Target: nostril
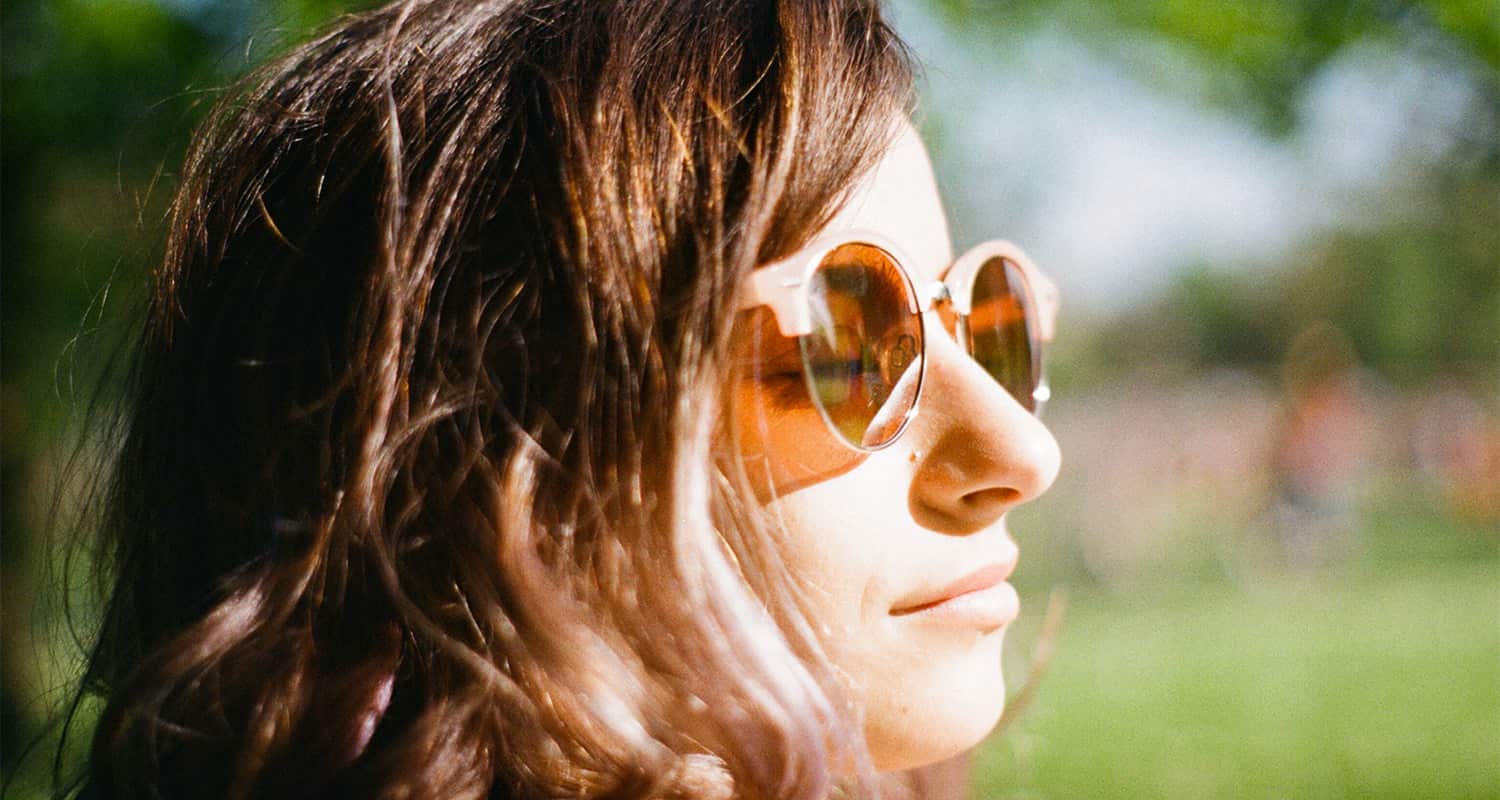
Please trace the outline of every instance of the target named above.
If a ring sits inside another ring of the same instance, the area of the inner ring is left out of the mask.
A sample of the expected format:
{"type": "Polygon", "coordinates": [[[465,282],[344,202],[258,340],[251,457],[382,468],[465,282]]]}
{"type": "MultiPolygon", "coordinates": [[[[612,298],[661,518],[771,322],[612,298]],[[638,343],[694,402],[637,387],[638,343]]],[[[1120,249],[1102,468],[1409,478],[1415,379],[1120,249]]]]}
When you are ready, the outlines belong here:
{"type": "Polygon", "coordinates": [[[1021,492],[1016,489],[1008,487],[992,487],[963,494],[960,502],[966,507],[1008,506],[1018,504],[1021,499],[1021,492]]]}

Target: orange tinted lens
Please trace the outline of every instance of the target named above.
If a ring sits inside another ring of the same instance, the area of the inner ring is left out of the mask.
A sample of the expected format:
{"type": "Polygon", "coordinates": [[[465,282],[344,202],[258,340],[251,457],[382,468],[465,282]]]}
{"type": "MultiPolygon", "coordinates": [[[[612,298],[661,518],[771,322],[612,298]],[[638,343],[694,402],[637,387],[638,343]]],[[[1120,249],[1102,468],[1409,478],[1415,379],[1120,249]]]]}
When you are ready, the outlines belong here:
{"type": "Polygon", "coordinates": [[[809,289],[812,332],[798,339],[811,392],[829,425],[848,443],[860,449],[873,449],[890,443],[903,427],[919,390],[924,342],[913,287],[890,255],[880,248],[865,244],[846,244],[829,253],[814,272],[809,289]]]}
{"type": "Polygon", "coordinates": [[[1034,314],[1019,267],[1005,258],[994,258],[982,265],[977,274],[972,295],[972,311],[968,320],[970,352],[989,374],[1030,411],[1035,411],[1037,406],[1035,395],[1040,379],[1040,349],[1034,333],[1034,314]]]}

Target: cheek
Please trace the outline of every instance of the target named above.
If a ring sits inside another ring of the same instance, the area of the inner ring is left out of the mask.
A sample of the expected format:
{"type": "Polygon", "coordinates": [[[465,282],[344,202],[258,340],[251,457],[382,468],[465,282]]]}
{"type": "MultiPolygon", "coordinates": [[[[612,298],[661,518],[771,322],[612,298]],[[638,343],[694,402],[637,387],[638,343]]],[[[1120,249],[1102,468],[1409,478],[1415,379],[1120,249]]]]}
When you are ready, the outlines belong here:
{"type": "Polygon", "coordinates": [[[859,465],[866,456],[844,446],[835,439],[821,415],[811,403],[778,401],[754,377],[742,377],[735,381],[729,404],[734,426],[737,448],[759,499],[763,503],[837,478],[859,465]]]}
{"type": "Polygon", "coordinates": [[[914,565],[932,561],[930,533],[910,522],[902,471],[871,462],[840,477],[776,499],[768,507],[786,523],[785,556],[800,580],[810,588],[811,609],[826,637],[825,646],[839,673],[847,679],[864,718],[865,737],[876,767],[884,771],[914,767],[950,757],[977,744],[995,725],[1004,707],[1004,684],[1000,669],[1003,631],[966,631],[925,624],[914,618],[890,616],[891,607],[912,587],[914,565]]]}
{"type": "Polygon", "coordinates": [[[809,590],[807,596],[814,614],[830,640],[825,643],[834,654],[852,652],[855,644],[863,641],[883,623],[884,612],[879,599],[891,593],[884,581],[890,570],[887,563],[891,550],[879,541],[880,524],[868,511],[872,505],[862,493],[847,491],[858,471],[835,479],[827,480],[775,499],[766,507],[785,524],[782,551],[798,580],[809,590]]]}

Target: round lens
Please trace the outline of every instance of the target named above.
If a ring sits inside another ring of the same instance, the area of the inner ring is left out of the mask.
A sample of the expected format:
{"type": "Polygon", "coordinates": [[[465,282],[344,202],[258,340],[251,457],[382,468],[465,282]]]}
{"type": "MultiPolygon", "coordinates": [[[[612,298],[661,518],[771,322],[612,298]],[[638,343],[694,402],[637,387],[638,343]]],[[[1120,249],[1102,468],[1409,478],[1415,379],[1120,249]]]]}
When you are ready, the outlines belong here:
{"type": "Polygon", "coordinates": [[[1040,351],[1033,329],[1035,317],[1020,268],[1008,259],[994,258],[982,265],[977,273],[972,292],[972,310],[967,320],[969,350],[975,360],[1025,408],[1034,412],[1037,408],[1037,392],[1041,376],[1040,351]]]}
{"type": "Polygon", "coordinates": [[[840,246],[827,255],[814,272],[809,288],[812,331],[798,340],[812,396],[831,427],[851,446],[865,450],[877,449],[893,441],[901,431],[917,398],[922,374],[923,334],[914,288],[890,255],[876,246],[855,243],[840,246]]]}

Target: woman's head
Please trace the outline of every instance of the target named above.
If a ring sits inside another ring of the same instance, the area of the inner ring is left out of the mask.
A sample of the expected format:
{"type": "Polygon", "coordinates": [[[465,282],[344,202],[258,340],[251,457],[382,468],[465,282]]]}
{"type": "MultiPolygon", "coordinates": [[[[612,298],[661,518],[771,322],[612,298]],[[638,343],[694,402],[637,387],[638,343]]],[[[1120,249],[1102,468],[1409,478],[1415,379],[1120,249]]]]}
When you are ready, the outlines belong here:
{"type": "MultiPolygon", "coordinates": [[[[1010,333],[991,324],[997,310],[1015,322],[1040,322],[1047,309],[1028,309],[1010,300],[960,278],[952,296],[929,314],[928,336],[879,316],[881,334],[858,330],[873,320],[835,305],[856,295],[829,291],[813,303],[813,317],[829,316],[823,335],[866,339],[870,346],[852,351],[867,363],[894,357],[905,373],[886,377],[884,388],[845,384],[837,370],[804,379],[807,348],[786,339],[764,307],[748,313],[741,334],[747,354],[731,407],[745,464],[755,476],[756,493],[783,524],[783,540],[795,575],[812,585],[813,616],[825,623],[834,662],[855,687],[871,757],[881,770],[919,766],[969,748],[993,728],[1004,705],[999,655],[1005,627],[1017,614],[1015,593],[1005,581],[1019,556],[1001,521],[1005,512],[1047,490],[1058,469],[1057,444],[1028,408],[1035,383],[1006,387],[1000,365],[1018,354],[995,353],[984,332],[1010,333]],[[870,395],[869,426],[855,430],[882,446],[866,453],[814,397],[814,393],[870,395]],[[968,311],[964,336],[949,338],[958,324],[953,316],[934,318],[949,302],[968,311]],[[879,422],[882,415],[898,417],[915,402],[904,428],[879,422]]],[[[826,252],[817,268],[854,274],[865,309],[880,309],[869,265],[825,243],[877,239],[926,290],[941,278],[955,284],[945,219],[924,147],[904,121],[895,140],[814,244],[785,262],[795,267],[826,252]]],[[[1041,283],[1024,258],[1000,244],[974,251],[988,261],[978,272],[981,283],[1007,260],[1041,283]]]]}
{"type": "MultiPolygon", "coordinates": [[[[860,713],[898,674],[840,675],[837,666],[873,667],[840,605],[822,602],[818,582],[896,586],[842,517],[819,505],[894,486],[894,449],[799,492],[776,493],[735,441],[727,380],[735,372],[737,297],[754,267],[793,253],[871,192],[860,179],[911,146],[895,124],[909,103],[909,71],[899,44],[868,2],[425,2],[346,18],[322,37],[261,69],[215,109],[187,157],[135,370],[108,520],[117,578],[90,677],[112,700],[95,738],[95,781],[195,795],[404,790],[419,796],[485,796],[494,784],[518,794],[615,794],[821,796],[838,773],[860,765],[860,713]],[[865,550],[843,567],[833,547],[865,550]]],[[[959,544],[988,510],[960,515],[920,500],[915,521],[959,544]]],[[[932,463],[968,429],[934,421],[905,435],[932,463]]],[[[919,244],[947,245],[933,195],[919,244]]],[[[911,672],[920,681],[978,678],[983,669],[911,672]]],[[[904,723],[871,713],[873,743],[904,723]]],[[[928,392],[965,394],[958,368],[928,392]]],[[[938,492],[950,465],[908,482],[938,492]]],[[[934,560],[908,588],[942,576],[934,560]]],[[[969,410],[996,411],[975,394],[969,410]]]]}

